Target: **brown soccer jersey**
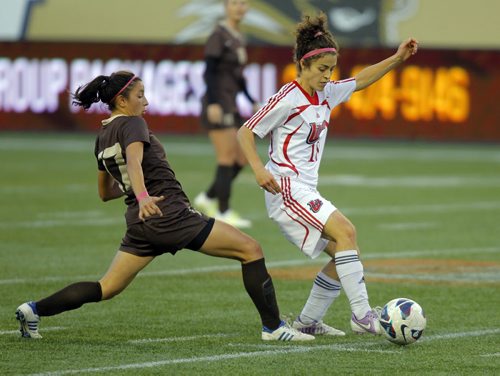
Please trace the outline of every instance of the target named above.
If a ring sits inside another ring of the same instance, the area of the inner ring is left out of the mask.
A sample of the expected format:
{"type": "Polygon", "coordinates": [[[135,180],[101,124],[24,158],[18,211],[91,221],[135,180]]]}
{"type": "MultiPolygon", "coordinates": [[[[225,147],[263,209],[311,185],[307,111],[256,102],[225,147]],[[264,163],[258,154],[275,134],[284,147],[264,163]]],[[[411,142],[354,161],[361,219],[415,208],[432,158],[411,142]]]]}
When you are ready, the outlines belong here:
{"type": "Polygon", "coordinates": [[[122,242],[122,249],[141,255],[152,254],[159,254],[178,250],[190,243],[203,228],[207,225],[208,219],[191,208],[190,203],[167,160],[165,151],[158,139],[150,132],[144,119],[137,116],[117,116],[104,121],[96,140],[95,151],[99,170],[106,171],[118,182],[121,188],[126,193],[125,202],[127,206],[126,218],[128,229],[124,240],[126,247],[122,242]],[[133,142],[142,142],[144,146],[142,165],[145,185],[151,196],[164,196],[165,199],[157,203],[164,216],[155,216],[148,218],[144,224],[138,217],[139,207],[132,189],[126,166],[126,147],[133,142]],[[138,237],[136,233],[149,234],[144,237],[138,237]]]}
{"type": "MultiPolygon", "coordinates": [[[[241,83],[243,79],[243,68],[247,61],[247,57],[244,39],[242,35],[231,30],[222,23],[218,24],[208,39],[205,46],[205,57],[218,59],[214,94],[216,97],[216,102],[222,106],[224,113],[237,113],[236,96],[241,89],[241,83]]],[[[203,105],[207,104],[206,97],[203,105]]],[[[213,90],[213,88],[208,88],[208,90],[213,90]]]]}

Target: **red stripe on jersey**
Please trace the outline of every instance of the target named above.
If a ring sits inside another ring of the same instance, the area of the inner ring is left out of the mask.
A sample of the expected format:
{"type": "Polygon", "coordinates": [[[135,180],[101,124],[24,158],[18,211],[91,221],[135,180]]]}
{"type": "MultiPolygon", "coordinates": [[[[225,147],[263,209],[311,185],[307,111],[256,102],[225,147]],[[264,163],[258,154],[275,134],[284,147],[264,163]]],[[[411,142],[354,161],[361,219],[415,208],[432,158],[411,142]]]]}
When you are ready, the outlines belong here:
{"type": "Polygon", "coordinates": [[[322,233],[323,229],[323,226],[320,221],[319,221],[294,199],[291,194],[290,178],[285,177],[281,179],[282,181],[282,185],[283,197],[284,205],[287,207],[301,218],[322,233]]]}
{"type": "Polygon", "coordinates": [[[299,111],[296,112],[291,114],[284,123],[285,124],[287,123],[294,118],[299,115],[307,109],[310,105],[310,104],[306,105],[300,106],[293,108],[299,111]]]}
{"type": "Polygon", "coordinates": [[[295,130],[286,137],[283,148],[283,155],[285,159],[290,163],[288,164],[278,163],[271,158],[272,161],[279,166],[283,167],[287,167],[289,168],[296,173],[298,177],[299,173],[296,167],[292,162],[289,157],[287,152],[289,144],[292,138],[302,126],[304,123],[303,121],[295,130]]]}
{"type": "Polygon", "coordinates": [[[270,99],[268,103],[249,119],[244,125],[251,130],[261,121],[263,117],[275,107],[278,102],[282,99],[290,92],[296,87],[291,83],[286,85],[274,96],[270,99]]]}

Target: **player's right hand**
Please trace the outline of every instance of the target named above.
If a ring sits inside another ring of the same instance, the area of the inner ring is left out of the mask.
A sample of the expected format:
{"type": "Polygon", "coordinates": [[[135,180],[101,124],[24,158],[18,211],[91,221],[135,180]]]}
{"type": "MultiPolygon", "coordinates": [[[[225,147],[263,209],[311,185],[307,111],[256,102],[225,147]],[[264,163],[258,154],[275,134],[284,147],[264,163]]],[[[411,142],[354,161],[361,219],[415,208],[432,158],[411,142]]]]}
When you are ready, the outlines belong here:
{"type": "Polygon", "coordinates": [[[264,189],[270,193],[274,195],[280,193],[281,191],[281,187],[276,181],[273,176],[269,171],[264,168],[260,169],[262,170],[256,171],[255,176],[256,174],[256,180],[259,186],[264,189]]]}

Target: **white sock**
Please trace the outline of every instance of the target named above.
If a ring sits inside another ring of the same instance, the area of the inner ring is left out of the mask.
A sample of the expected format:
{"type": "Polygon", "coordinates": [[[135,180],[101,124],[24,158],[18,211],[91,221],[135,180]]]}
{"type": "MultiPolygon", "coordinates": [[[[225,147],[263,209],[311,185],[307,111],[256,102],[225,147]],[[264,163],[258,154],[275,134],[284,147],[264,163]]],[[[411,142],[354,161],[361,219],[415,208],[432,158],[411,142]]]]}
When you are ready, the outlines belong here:
{"type": "Polygon", "coordinates": [[[335,299],[340,295],[341,283],[331,278],[322,272],[319,272],[315,279],[308,299],[299,317],[300,321],[305,324],[311,324],[316,321],[317,322],[321,321],[326,313],[326,312],[335,299]]]}
{"type": "Polygon", "coordinates": [[[368,311],[371,310],[368,300],[368,296],[365,283],[363,271],[363,267],[360,261],[356,250],[349,250],[335,253],[335,262],[337,273],[340,279],[343,288],[350,303],[351,309],[357,318],[363,318],[368,311]]]}

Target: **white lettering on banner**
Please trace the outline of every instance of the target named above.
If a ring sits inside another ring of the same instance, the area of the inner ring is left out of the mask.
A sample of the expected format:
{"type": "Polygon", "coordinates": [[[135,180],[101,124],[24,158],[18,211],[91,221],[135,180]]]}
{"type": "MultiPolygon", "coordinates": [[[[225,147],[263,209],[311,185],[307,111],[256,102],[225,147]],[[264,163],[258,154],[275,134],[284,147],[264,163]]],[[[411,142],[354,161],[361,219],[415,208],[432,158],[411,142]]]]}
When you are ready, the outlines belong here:
{"type": "MultiPolygon", "coordinates": [[[[35,113],[54,112],[59,109],[59,95],[68,91],[72,93],[78,88],[100,75],[107,75],[120,70],[132,71],[143,79],[146,90],[146,96],[149,102],[148,113],[154,115],[199,116],[201,109],[201,100],[206,90],[203,79],[205,65],[204,61],[181,61],[163,60],[158,62],[150,61],[137,61],[113,59],[106,61],[100,60],[76,59],[68,63],[63,59],[30,59],[20,57],[13,60],[6,58],[0,58],[0,112],[20,112],[31,111],[35,113]]],[[[252,64],[247,66],[244,73],[247,79],[249,92],[255,100],[260,101],[269,97],[276,91],[277,75],[276,65],[270,64],[252,64]]],[[[243,115],[251,116],[252,106],[244,96],[240,95],[237,101],[243,115]]],[[[100,103],[89,108],[88,113],[108,113],[107,105],[100,103]]],[[[71,104],[73,98],[69,95],[67,104],[70,111],[74,113],[82,112],[82,109],[71,104]]]]}
{"type": "MultiPolygon", "coordinates": [[[[248,65],[245,69],[244,74],[247,84],[247,88],[253,99],[259,102],[266,100],[276,92],[277,70],[275,65],[270,63],[264,64],[262,67],[258,64],[254,63],[248,65]]],[[[237,103],[241,113],[245,117],[250,117],[253,113],[253,107],[246,97],[240,93],[237,98],[237,103]]]]}
{"type": "Polygon", "coordinates": [[[52,112],[56,111],[59,106],[59,94],[63,92],[67,87],[68,80],[67,63],[62,59],[45,59],[41,60],[35,59],[30,60],[21,57],[12,61],[6,58],[0,59],[0,111],[9,112],[20,112],[31,111],[35,113],[52,112]]]}

